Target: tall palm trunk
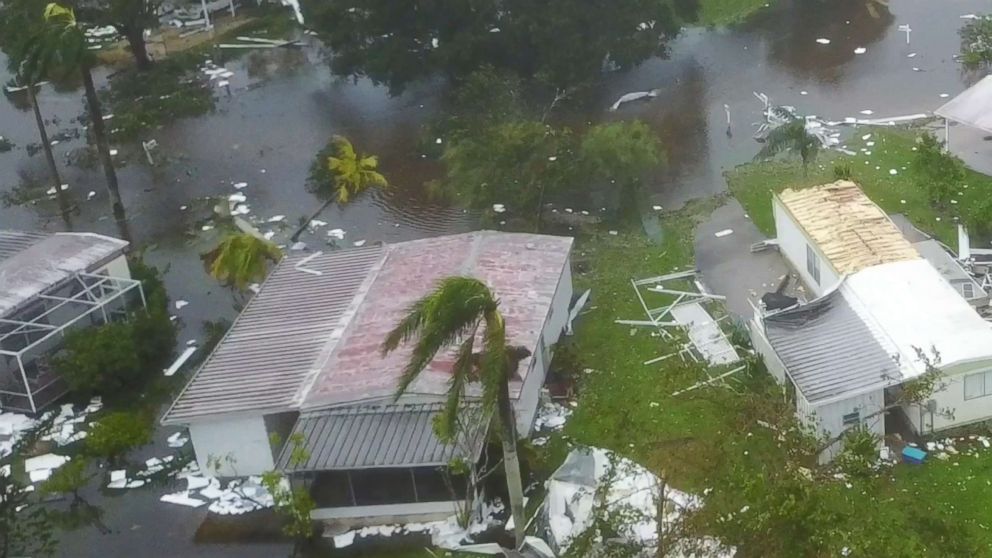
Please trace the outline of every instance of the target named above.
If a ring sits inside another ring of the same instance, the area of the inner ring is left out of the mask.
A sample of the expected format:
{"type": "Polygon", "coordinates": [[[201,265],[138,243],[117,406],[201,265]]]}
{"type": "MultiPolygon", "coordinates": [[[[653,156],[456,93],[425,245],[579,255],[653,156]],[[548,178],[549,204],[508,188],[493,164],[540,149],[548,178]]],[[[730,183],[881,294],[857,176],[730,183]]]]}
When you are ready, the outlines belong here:
{"type": "Polygon", "coordinates": [[[70,209],[65,192],[61,189],[62,182],[53,153],[51,145],[37,99],[35,89],[35,84],[29,83],[27,87],[27,95],[34,114],[42,146],[49,169],[51,179],[56,192],[56,196],[63,216],[67,216],[70,209]]]}
{"type": "Polygon", "coordinates": [[[92,128],[99,156],[104,170],[108,192],[111,200],[114,217],[119,221],[124,219],[124,208],[121,201],[117,178],[110,152],[100,105],[96,90],[89,67],[84,64],[81,71],[92,128]]]}
{"type": "Polygon", "coordinates": [[[321,215],[335,200],[335,196],[332,196],[319,207],[317,211],[316,211],[307,218],[293,234],[289,239],[293,242],[297,242],[299,237],[314,219],[321,215]]]}
{"type": "Polygon", "coordinates": [[[501,383],[497,397],[497,416],[501,429],[505,473],[512,517],[514,524],[515,549],[519,549],[523,545],[525,522],[522,479],[516,443],[517,439],[515,424],[515,418],[509,392],[509,376],[501,383]]]}
{"type": "Polygon", "coordinates": [[[147,46],[144,35],[144,30],[138,26],[122,28],[121,33],[125,36],[131,50],[136,66],[139,71],[144,71],[151,68],[151,61],[147,52],[147,46]]]}

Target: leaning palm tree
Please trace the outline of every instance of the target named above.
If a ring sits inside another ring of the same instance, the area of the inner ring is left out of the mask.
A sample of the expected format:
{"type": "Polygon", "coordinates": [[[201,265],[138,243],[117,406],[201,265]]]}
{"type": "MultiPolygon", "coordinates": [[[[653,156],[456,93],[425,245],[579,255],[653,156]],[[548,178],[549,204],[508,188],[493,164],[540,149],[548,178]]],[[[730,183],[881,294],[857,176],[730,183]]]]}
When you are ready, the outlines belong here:
{"type": "Polygon", "coordinates": [[[26,87],[27,96],[35,118],[39,133],[41,144],[49,170],[50,176],[63,217],[68,218],[70,207],[66,195],[61,186],[62,182],[54,156],[51,143],[45,127],[45,123],[38,102],[36,90],[41,79],[37,72],[38,68],[32,67],[23,59],[18,68],[18,82],[26,87]]]}
{"type": "Polygon", "coordinates": [[[514,414],[509,392],[509,382],[515,374],[519,362],[530,354],[526,348],[507,346],[505,323],[499,309],[499,301],[484,283],[476,279],[463,277],[453,277],[442,280],[433,291],[417,301],[409,308],[406,315],[388,335],[382,345],[383,356],[394,350],[403,343],[414,340],[411,357],[402,374],[394,397],[399,398],[440,352],[457,345],[457,355],[453,365],[442,426],[443,432],[452,433],[457,429],[461,401],[467,384],[477,381],[482,383],[482,404],[487,412],[494,409],[501,431],[504,465],[517,546],[522,545],[525,525],[521,474],[516,446],[517,439],[514,414]],[[480,353],[473,351],[481,327],[482,349],[480,353]]]}
{"type": "Polygon", "coordinates": [[[790,120],[770,132],[765,140],[765,144],[756,158],[765,158],[774,156],[783,151],[791,150],[799,154],[802,162],[804,176],[808,176],[808,165],[815,160],[821,145],[817,137],[807,131],[804,119],[795,117],[790,114],[790,120]]]}
{"type": "Polygon", "coordinates": [[[376,155],[359,154],[348,139],[341,136],[336,136],[332,139],[333,155],[328,156],[326,161],[319,162],[330,174],[329,180],[333,181],[334,193],[317,211],[304,221],[290,238],[295,242],[310,223],[315,219],[331,204],[336,202],[340,205],[344,205],[371,187],[388,188],[388,181],[378,170],[378,159],[376,155]]]}
{"type": "Polygon", "coordinates": [[[55,3],[46,5],[44,13],[44,24],[39,32],[28,41],[24,59],[24,64],[31,75],[38,78],[59,71],[65,72],[76,71],[81,75],[84,87],[91,127],[104,172],[114,214],[118,220],[123,220],[124,214],[116,174],[111,156],[99,100],[91,72],[96,59],[88,46],[84,33],[77,23],[73,10],[55,3]]]}
{"type": "Polygon", "coordinates": [[[263,280],[268,272],[268,264],[278,262],[282,256],[280,249],[274,244],[264,239],[248,233],[242,233],[229,235],[214,249],[201,256],[211,276],[225,285],[244,291],[249,284],[263,280]]]}

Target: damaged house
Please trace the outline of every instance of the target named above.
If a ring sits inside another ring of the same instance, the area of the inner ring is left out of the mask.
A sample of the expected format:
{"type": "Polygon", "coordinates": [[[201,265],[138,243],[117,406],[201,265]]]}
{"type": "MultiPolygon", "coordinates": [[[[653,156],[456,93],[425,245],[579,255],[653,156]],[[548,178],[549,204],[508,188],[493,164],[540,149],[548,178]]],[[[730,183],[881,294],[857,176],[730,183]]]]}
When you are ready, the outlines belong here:
{"type": "MultiPolygon", "coordinates": [[[[786,190],[772,199],[778,247],[814,299],[808,303],[777,310],[759,311],[749,325],[754,346],[763,356],[770,372],[795,395],[797,415],[831,437],[861,424],[879,436],[908,431],[923,435],[992,418],[992,327],[974,308],[988,300],[956,280],[946,258],[933,254],[926,243],[912,244],[894,222],[852,182],[842,181],[802,190],[786,190]],[[900,387],[926,373],[931,364],[943,373],[942,387],[923,405],[901,404],[900,387]]],[[[822,457],[829,460],[841,447],[836,443],[822,457]]]]}
{"type": "Polygon", "coordinates": [[[162,419],[163,424],[187,425],[200,468],[222,476],[258,474],[275,468],[307,480],[317,505],[313,518],[351,525],[444,518],[454,513],[456,504],[442,474],[453,458],[478,459],[486,429],[471,430],[467,444],[447,445],[436,438],[432,424],[444,406],[454,355],[437,358],[399,400],[394,400],[398,380],[410,354],[407,346],[382,357],[379,346],[410,305],[447,276],[472,276],[485,282],[500,299],[510,345],[526,346],[532,355],[522,360],[510,388],[521,436],[530,433],[553,347],[566,325],[572,293],[570,262],[572,238],[483,231],[421,240],[288,257],[280,262],[162,419]],[[307,459],[292,459],[294,445],[285,440],[302,441],[307,459]]]}
{"type": "Polygon", "coordinates": [[[140,283],[131,279],[124,251],[128,243],[119,239],[91,233],[47,233],[0,230],[0,409],[33,413],[41,410],[67,392],[67,387],[50,366],[50,359],[62,346],[66,333],[78,328],[98,326],[128,316],[128,310],[144,304],[140,283]]]}

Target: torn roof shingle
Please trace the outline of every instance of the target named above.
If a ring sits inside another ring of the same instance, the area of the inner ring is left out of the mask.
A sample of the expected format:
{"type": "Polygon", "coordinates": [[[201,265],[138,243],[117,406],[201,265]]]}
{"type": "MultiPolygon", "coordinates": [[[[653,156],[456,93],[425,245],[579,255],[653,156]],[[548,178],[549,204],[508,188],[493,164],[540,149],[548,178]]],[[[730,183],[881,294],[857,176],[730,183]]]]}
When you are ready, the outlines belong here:
{"type": "Polygon", "coordinates": [[[854,393],[901,378],[899,367],[855,310],[851,307],[838,288],[808,304],[765,317],[765,331],[769,342],[785,366],[797,388],[811,404],[848,393],[854,393]]]}
{"type": "Polygon", "coordinates": [[[128,243],[119,239],[92,233],[43,233],[0,230],[0,317],[7,316],[35,297],[78,273],[91,271],[113,258],[122,254],[128,243]]]}
{"type": "Polygon", "coordinates": [[[843,180],[832,183],[803,189],[788,189],[778,194],[778,199],[824,255],[835,270],[841,275],[853,273],[872,266],[891,262],[918,259],[920,256],[885,212],[869,199],[855,183],[843,180]]]}
{"type": "MultiPolygon", "coordinates": [[[[165,423],[184,423],[196,418],[240,412],[273,412],[300,408],[310,410],[392,396],[410,349],[404,346],[384,358],[380,353],[381,343],[412,302],[429,292],[441,278],[458,274],[482,279],[499,296],[510,343],[535,349],[563,273],[567,265],[573,239],[541,235],[480,231],[357,250],[334,252],[313,258],[304,267],[323,271],[323,276],[309,274],[293,269],[301,257],[288,258],[279,264],[228,333],[163,418],[165,423]]],[[[434,361],[408,391],[418,394],[437,395],[446,393],[451,359],[445,354],[434,361]]],[[[525,377],[531,359],[523,360],[518,370],[525,377]]]]}

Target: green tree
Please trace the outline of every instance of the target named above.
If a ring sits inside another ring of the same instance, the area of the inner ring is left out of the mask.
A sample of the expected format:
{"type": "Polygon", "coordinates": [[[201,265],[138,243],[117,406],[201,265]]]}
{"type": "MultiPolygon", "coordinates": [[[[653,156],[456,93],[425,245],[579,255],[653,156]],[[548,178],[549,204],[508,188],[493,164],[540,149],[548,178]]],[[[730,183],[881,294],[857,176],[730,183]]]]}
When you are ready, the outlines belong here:
{"type": "Polygon", "coordinates": [[[0,469],[0,558],[17,558],[27,556],[48,556],[53,555],[57,544],[53,534],[53,530],[45,509],[32,501],[24,486],[0,469]]]}
{"type": "Polygon", "coordinates": [[[661,143],[656,134],[644,123],[638,120],[601,124],[590,128],[582,138],[578,154],[579,164],[583,170],[582,176],[597,183],[616,185],[607,189],[607,193],[613,193],[613,205],[619,209],[625,200],[631,202],[630,206],[639,207],[636,202],[638,195],[637,187],[643,174],[660,165],[663,160],[661,143]]]}
{"type": "Polygon", "coordinates": [[[93,457],[105,460],[112,465],[116,465],[122,462],[124,456],[132,450],[150,443],[152,439],[152,426],[150,418],[143,413],[118,411],[105,415],[92,425],[85,440],[85,453],[93,457]]]}
{"type": "Polygon", "coordinates": [[[67,494],[72,496],[73,507],[80,501],[79,490],[85,487],[92,475],[88,475],[89,461],[82,457],[76,457],[75,459],[54,470],[49,478],[41,487],[42,494],[67,494]]]}
{"type": "MultiPolygon", "coordinates": [[[[270,471],[262,474],[262,483],[272,496],[276,513],[284,518],[283,532],[294,540],[294,546],[292,556],[296,556],[304,545],[313,537],[313,521],[310,513],[317,507],[305,485],[293,487],[288,478],[278,471],[270,471]]],[[[289,462],[290,467],[294,467],[306,462],[309,458],[309,451],[305,448],[302,434],[296,433],[290,437],[289,442],[292,446],[289,462]]]]}
{"type": "Polygon", "coordinates": [[[916,186],[926,192],[931,202],[941,206],[947,206],[955,194],[960,190],[965,174],[963,163],[944,149],[944,144],[932,134],[924,133],[918,140],[914,157],[910,164],[916,186]]]}
{"type": "Polygon", "coordinates": [[[73,331],[66,335],[64,349],[59,355],[53,358],[54,368],[74,392],[85,394],[97,393],[112,398],[124,397],[146,377],[139,354],[139,345],[134,338],[131,325],[127,323],[110,323],[99,327],[73,331]]]}
{"type": "Polygon", "coordinates": [[[124,210],[119,190],[117,177],[111,156],[101,108],[96,88],[93,81],[91,70],[95,63],[93,52],[89,50],[85,35],[76,20],[73,10],[51,2],[45,9],[43,16],[44,20],[40,30],[31,37],[25,46],[24,65],[26,74],[38,78],[57,72],[78,72],[83,82],[90,125],[103,168],[114,215],[118,222],[124,222],[124,210]]]}
{"type": "Polygon", "coordinates": [[[801,118],[794,118],[790,121],[772,130],[768,135],[762,148],[756,158],[767,158],[772,157],[784,151],[791,151],[799,155],[802,163],[804,176],[808,176],[808,167],[817,157],[821,144],[818,138],[807,131],[805,120],[801,118]]]}
{"type": "Polygon", "coordinates": [[[317,211],[304,221],[291,237],[294,242],[312,221],[316,218],[331,204],[336,202],[340,205],[345,205],[370,188],[374,187],[383,188],[388,187],[388,181],[378,170],[378,156],[357,152],[349,140],[341,136],[335,136],[330,143],[329,150],[322,151],[311,173],[312,181],[316,182],[317,188],[332,187],[334,192],[317,211]]]}
{"type": "Polygon", "coordinates": [[[264,239],[248,233],[228,235],[215,249],[201,255],[210,276],[228,286],[244,291],[250,283],[262,281],[267,274],[268,264],[278,262],[283,254],[276,245],[264,239]]]}
{"type": "Polygon", "coordinates": [[[521,472],[517,450],[517,438],[514,413],[509,391],[509,382],[515,375],[519,362],[530,354],[526,348],[507,346],[505,322],[499,308],[499,301],[484,283],[476,279],[461,277],[451,277],[441,281],[434,290],[411,305],[407,313],[387,336],[382,345],[382,354],[388,354],[407,342],[414,342],[410,358],[404,369],[396,391],[396,399],[402,396],[418,376],[424,371],[437,355],[457,343],[457,356],[453,364],[446,406],[440,430],[452,433],[457,431],[459,414],[466,386],[473,381],[481,382],[483,392],[482,401],[485,410],[494,410],[500,429],[506,478],[517,546],[522,545],[525,523],[521,472]],[[483,348],[479,354],[475,353],[475,339],[481,328],[483,348]]]}
{"type": "Polygon", "coordinates": [[[984,15],[967,22],[960,30],[962,61],[966,67],[975,69],[992,64],[992,16],[984,15]]]}

